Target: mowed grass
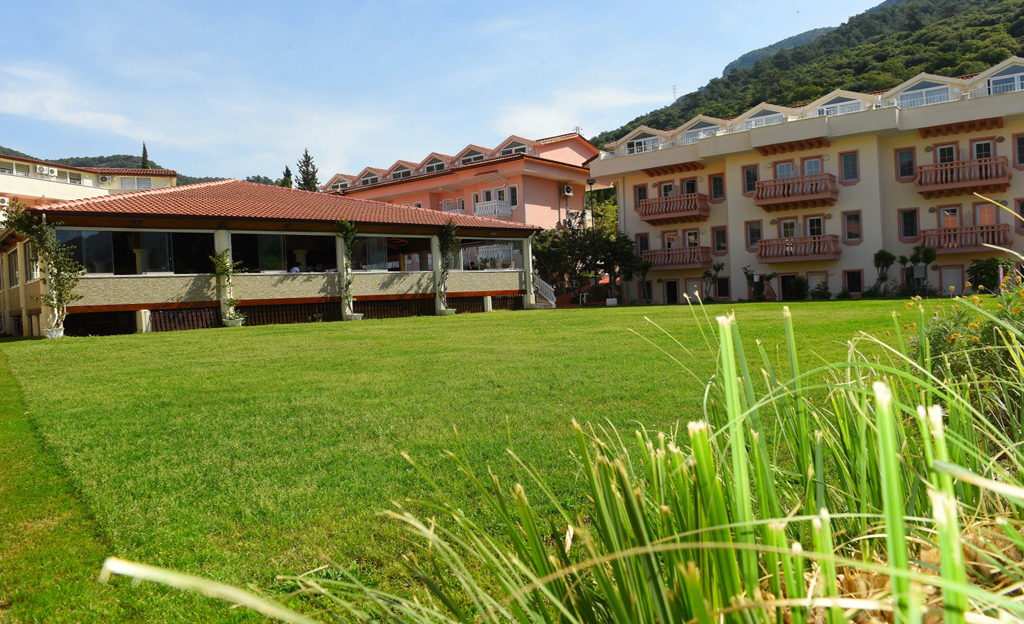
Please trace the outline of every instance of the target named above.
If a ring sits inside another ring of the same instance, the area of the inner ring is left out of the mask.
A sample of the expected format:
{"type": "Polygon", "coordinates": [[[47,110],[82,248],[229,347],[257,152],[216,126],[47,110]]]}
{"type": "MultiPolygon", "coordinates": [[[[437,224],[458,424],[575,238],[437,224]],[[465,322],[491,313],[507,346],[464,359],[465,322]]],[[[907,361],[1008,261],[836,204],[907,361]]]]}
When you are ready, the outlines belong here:
{"type": "MultiPolygon", "coordinates": [[[[582,505],[572,456],[572,419],[631,431],[639,425],[664,431],[701,417],[705,381],[715,372],[715,359],[688,307],[687,306],[492,313],[449,317],[207,330],[129,336],[0,342],[0,352],[22,391],[21,398],[5,400],[4,447],[20,447],[25,460],[3,470],[2,477],[33,485],[0,489],[0,509],[21,504],[27,511],[0,522],[0,529],[64,514],[74,521],[78,534],[55,540],[44,532],[18,532],[19,547],[0,545],[0,620],[101,621],[117,618],[147,621],[256,620],[217,602],[152,586],[93,585],[104,555],[113,555],[210,577],[229,583],[273,590],[275,574],[296,574],[333,560],[382,587],[400,589],[405,582],[397,556],[406,550],[399,525],[376,514],[394,500],[426,498],[430,490],[399,454],[404,451],[470,510],[474,496],[442,452],[462,444],[462,454],[478,465],[490,465],[506,485],[527,480],[505,451],[508,447],[557,487],[556,494],[571,507],[582,505]],[[649,338],[685,363],[689,372],[631,330],[649,338]],[[643,319],[647,315],[685,348],[643,319]],[[59,574],[75,582],[54,583],[59,574]]],[[[899,301],[802,303],[792,306],[804,366],[846,357],[846,341],[861,330],[884,337],[893,328],[889,312],[903,307],[899,301]]],[[[752,357],[755,339],[761,339],[781,372],[786,369],[780,303],[709,307],[710,315],[735,311],[752,357]]]]}

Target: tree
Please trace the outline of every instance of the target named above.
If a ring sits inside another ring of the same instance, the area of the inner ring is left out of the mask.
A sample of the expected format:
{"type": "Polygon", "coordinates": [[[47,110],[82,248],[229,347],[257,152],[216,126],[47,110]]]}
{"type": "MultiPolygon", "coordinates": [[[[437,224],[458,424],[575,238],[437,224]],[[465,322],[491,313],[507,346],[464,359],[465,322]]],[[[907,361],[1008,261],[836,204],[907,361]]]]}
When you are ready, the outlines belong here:
{"type": "Polygon", "coordinates": [[[355,224],[350,221],[339,219],[336,223],[337,236],[341,239],[344,253],[344,264],[342,274],[342,293],[344,312],[346,316],[352,311],[351,300],[352,299],[351,292],[352,279],[351,272],[352,256],[355,245],[357,232],[355,224]]]}
{"type": "Polygon", "coordinates": [[[306,148],[302,157],[297,163],[298,175],[295,188],[302,190],[313,192],[317,192],[320,186],[317,175],[319,171],[315,165],[312,157],[306,148]]]}
{"type": "Polygon", "coordinates": [[[141,159],[140,166],[141,169],[149,169],[150,165],[148,157],[148,152],[147,147],[145,142],[143,142],[143,146],[141,159]]]}
{"type": "Polygon", "coordinates": [[[258,175],[252,175],[246,177],[243,181],[254,183],[268,185],[274,185],[277,183],[275,181],[266,176],[258,175]]]}
{"type": "Polygon", "coordinates": [[[880,289],[884,283],[888,280],[888,271],[896,260],[896,256],[887,250],[878,250],[873,256],[873,264],[877,271],[876,288],[880,289]]]}
{"type": "Polygon", "coordinates": [[[721,271],[725,269],[725,264],[720,262],[712,265],[711,269],[705,270],[702,275],[702,280],[704,284],[704,300],[709,300],[713,299],[714,287],[721,271]]]}
{"type": "Polygon", "coordinates": [[[984,290],[990,293],[998,294],[1000,283],[999,274],[1002,267],[1004,276],[1011,275],[1014,264],[1011,258],[989,258],[984,260],[978,259],[972,260],[971,264],[966,271],[967,279],[973,289],[977,292],[984,290]]]}
{"type": "Polygon", "coordinates": [[[623,282],[632,280],[637,272],[640,260],[635,253],[634,243],[626,233],[620,232],[609,233],[604,230],[592,229],[587,237],[591,250],[584,256],[590,258],[591,268],[596,274],[604,273],[609,276],[609,287],[611,291],[618,293],[618,280],[621,275],[623,282]]]}
{"type": "Polygon", "coordinates": [[[48,224],[30,212],[27,205],[19,203],[14,197],[6,212],[6,225],[29,241],[38,258],[43,264],[45,273],[41,280],[46,287],[46,293],[33,298],[53,312],[50,321],[52,329],[62,329],[67,313],[67,306],[83,297],[73,292],[85,272],[85,268],[75,258],[71,247],[60,243],[54,226],[60,223],[48,224]]]}
{"type": "Polygon", "coordinates": [[[441,298],[442,308],[447,310],[447,279],[453,263],[455,255],[459,247],[459,240],[457,237],[457,229],[453,220],[450,217],[438,234],[438,246],[441,262],[441,272],[438,287],[438,292],[441,298]]]}
{"type": "Polygon", "coordinates": [[[565,281],[577,300],[581,298],[584,277],[596,270],[593,255],[592,231],[586,228],[585,213],[581,211],[569,211],[564,220],[559,222],[554,229],[543,232],[536,237],[533,247],[534,255],[534,264],[542,278],[554,284],[565,281]]]}
{"type": "Polygon", "coordinates": [[[292,173],[287,165],[284,170],[282,178],[277,181],[277,185],[281,187],[288,188],[292,188],[293,186],[292,173]]]}

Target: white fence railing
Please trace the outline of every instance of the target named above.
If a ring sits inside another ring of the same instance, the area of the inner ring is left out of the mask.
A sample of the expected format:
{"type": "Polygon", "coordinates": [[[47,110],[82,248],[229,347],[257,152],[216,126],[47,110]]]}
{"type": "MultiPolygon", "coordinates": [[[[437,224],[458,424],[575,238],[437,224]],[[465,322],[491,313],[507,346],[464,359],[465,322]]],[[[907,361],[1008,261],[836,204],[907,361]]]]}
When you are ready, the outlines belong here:
{"type": "Polygon", "coordinates": [[[513,208],[507,200],[503,201],[497,200],[483,201],[479,202],[475,205],[473,214],[478,217],[510,217],[512,213],[513,208]]]}
{"type": "Polygon", "coordinates": [[[533,279],[534,291],[551,304],[552,308],[556,308],[556,295],[553,286],[552,286],[538,276],[534,275],[533,279]]]}

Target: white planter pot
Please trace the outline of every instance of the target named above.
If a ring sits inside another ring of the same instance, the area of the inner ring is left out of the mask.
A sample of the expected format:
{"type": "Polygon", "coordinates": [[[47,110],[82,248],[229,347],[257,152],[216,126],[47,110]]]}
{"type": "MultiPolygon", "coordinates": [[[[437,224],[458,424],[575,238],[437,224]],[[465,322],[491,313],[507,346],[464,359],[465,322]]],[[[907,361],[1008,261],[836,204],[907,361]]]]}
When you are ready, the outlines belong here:
{"type": "Polygon", "coordinates": [[[45,328],[41,330],[44,338],[49,339],[58,339],[64,336],[64,327],[59,327],[57,328],[45,328]]]}
{"type": "Polygon", "coordinates": [[[606,301],[606,305],[609,306],[617,306],[617,298],[607,298],[606,301]]]}
{"type": "Polygon", "coordinates": [[[238,319],[223,319],[223,325],[227,327],[238,327],[243,325],[245,318],[240,318],[238,319]]]}
{"type": "Polygon", "coordinates": [[[348,321],[355,321],[362,320],[364,315],[361,313],[352,313],[345,315],[343,320],[348,321]]]}

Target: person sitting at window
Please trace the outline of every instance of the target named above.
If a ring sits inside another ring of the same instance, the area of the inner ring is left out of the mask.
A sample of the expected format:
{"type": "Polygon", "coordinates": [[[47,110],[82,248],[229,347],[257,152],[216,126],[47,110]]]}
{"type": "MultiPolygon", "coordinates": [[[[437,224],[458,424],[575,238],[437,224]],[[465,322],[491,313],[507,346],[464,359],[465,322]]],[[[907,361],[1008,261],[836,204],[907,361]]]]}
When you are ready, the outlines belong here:
{"type": "Polygon", "coordinates": [[[475,262],[470,262],[469,266],[469,270],[477,270],[478,267],[477,266],[475,262]]]}
{"type": "Polygon", "coordinates": [[[293,264],[289,271],[289,273],[300,273],[301,271],[300,265],[298,263],[294,263],[296,264],[293,264]]]}

